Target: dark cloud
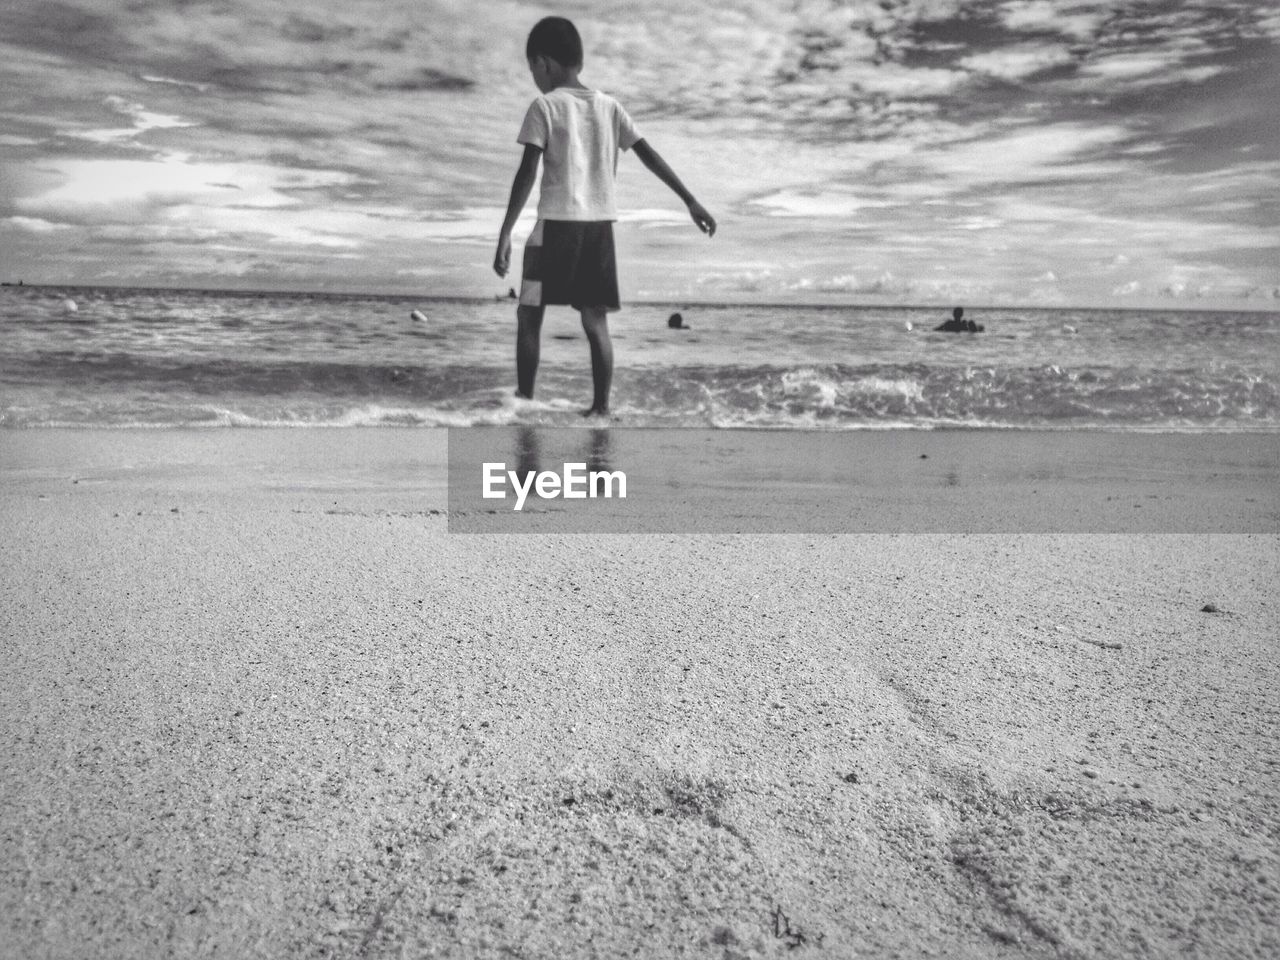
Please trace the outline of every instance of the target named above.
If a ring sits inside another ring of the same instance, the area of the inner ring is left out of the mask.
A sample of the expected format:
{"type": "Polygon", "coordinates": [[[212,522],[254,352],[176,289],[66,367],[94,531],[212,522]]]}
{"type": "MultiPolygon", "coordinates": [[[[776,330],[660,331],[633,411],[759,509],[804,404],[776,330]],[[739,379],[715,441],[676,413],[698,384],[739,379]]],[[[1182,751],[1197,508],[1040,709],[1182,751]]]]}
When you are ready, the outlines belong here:
{"type": "Polygon", "coordinates": [[[14,45],[84,63],[118,62],[130,60],[134,47],[116,19],[57,0],[46,2],[0,6],[0,37],[14,45]]]}
{"type": "Polygon", "coordinates": [[[665,90],[659,85],[636,91],[635,102],[640,116],[684,116],[694,119],[749,117],[763,133],[804,137],[818,142],[893,137],[902,131],[905,106],[918,115],[937,115],[959,125],[1110,117],[1113,113],[1159,112],[1169,99],[1215,75],[1249,68],[1234,61],[1236,52],[1256,38],[1275,60],[1274,41],[1258,26],[1265,11],[1259,4],[1206,2],[1044,3],[1011,0],[1007,3],[830,0],[800,5],[791,25],[776,40],[776,53],[763,80],[751,74],[750,62],[736,75],[730,67],[717,68],[701,83],[665,90]]]}
{"type": "Polygon", "coordinates": [[[386,35],[371,38],[366,41],[366,48],[386,52],[398,52],[403,51],[414,37],[414,31],[407,29],[400,29],[386,35]]]}
{"type": "Polygon", "coordinates": [[[475,86],[475,80],[455,75],[429,67],[423,67],[403,77],[374,81],[374,89],[401,91],[454,91],[467,90],[475,86]]]}
{"type": "Polygon", "coordinates": [[[303,16],[291,14],[279,28],[280,34],[287,40],[308,43],[327,43],[337,41],[348,41],[359,32],[355,28],[345,24],[325,24],[303,16]]]}

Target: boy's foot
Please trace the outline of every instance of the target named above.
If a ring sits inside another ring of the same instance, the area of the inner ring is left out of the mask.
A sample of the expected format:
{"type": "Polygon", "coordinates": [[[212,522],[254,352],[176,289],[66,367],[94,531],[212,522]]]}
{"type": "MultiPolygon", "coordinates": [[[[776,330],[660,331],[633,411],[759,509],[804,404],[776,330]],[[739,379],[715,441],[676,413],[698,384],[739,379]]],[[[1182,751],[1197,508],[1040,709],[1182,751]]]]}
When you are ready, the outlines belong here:
{"type": "Polygon", "coordinates": [[[609,418],[610,414],[608,407],[592,407],[580,413],[584,418],[597,417],[609,418]]]}
{"type": "Polygon", "coordinates": [[[515,397],[523,400],[532,401],[533,397],[531,395],[527,395],[518,389],[514,393],[515,397]]]}

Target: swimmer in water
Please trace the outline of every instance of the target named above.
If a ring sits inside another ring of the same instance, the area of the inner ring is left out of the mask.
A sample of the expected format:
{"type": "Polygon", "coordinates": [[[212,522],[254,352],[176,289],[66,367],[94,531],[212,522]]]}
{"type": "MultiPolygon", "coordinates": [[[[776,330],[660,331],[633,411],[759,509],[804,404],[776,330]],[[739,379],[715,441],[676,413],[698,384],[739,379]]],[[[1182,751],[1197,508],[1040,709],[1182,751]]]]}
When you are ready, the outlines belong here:
{"type": "Polygon", "coordinates": [[[984,327],[975,323],[971,320],[967,321],[963,320],[964,308],[958,306],[953,309],[953,318],[933,329],[943,332],[981,332],[984,327]]]}

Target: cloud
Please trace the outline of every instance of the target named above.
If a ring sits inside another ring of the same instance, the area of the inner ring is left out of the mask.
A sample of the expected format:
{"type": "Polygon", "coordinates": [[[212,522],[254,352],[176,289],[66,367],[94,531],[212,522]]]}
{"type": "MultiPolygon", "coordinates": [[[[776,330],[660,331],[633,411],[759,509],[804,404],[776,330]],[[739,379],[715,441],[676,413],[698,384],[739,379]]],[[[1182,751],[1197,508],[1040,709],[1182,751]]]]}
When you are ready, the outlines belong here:
{"type": "Polygon", "coordinates": [[[47,234],[71,229],[70,225],[37,218],[21,216],[10,216],[0,222],[22,230],[37,234],[47,234]]]}
{"type": "Polygon", "coordinates": [[[469,78],[452,74],[430,67],[421,67],[406,73],[388,78],[380,78],[373,80],[374,89],[406,92],[439,91],[457,91],[469,89],[475,85],[475,81],[469,78]]]}
{"type": "Polygon", "coordinates": [[[886,270],[871,278],[860,278],[855,275],[846,275],[826,278],[808,283],[805,286],[825,293],[837,292],[860,295],[908,294],[911,290],[911,283],[894,275],[891,271],[886,270]]]}
{"type": "Polygon", "coordinates": [[[667,209],[642,208],[640,209],[619,209],[617,217],[617,222],[627,224],[634,223],[646,226],[686,226],[690,221],[689,215],[684,210],[678,211],[667,209]]]}
{"type": "Polygon", "coordinates": [[[133,124],[127,128],[109,128],[72,132],[73,136],[104,144],[130,139],[153,129],[169,129],[196,126],[194,122],[184,120],[179,117],[149,111],[142,104],[131,102],[120,96],[110,95],[103,101],[117,113],[129,117],[133,124]]]}
{"type": "Polygon", "coordinates": [[[777,217],[823,218],[849,218],[866,209],[878,209],[896,206],[894,201],[872,199],[849,192],[832,190],[820,191],[793,189],[786,189],[752,199],[748,202],[766,216],[777,217]]]}
{"type": "Polygon", "coordinates": [[[712,290],[734,294],[749,293],[766,293],[775,292],[781,288],[777,274],[773,268],[759,268],[704,272],[697,276],[694,283],[695,288],[712,290]]]}
{"type": "Polygon", "coordinates": [[[194,162],[182,155],[174,154],[155,160],[57,160],[46,163],[45,170],[57,181],[56,185],[32,196],[18,199],[14,206],[23,211],[57,219],[138,219],[152,208],[180,204],[199,204],[210,207],[275,209],[303,204],[292,192],[351,183],[354,178],[343,172],[283,168],[254,164],[194,162]]]}
{"type": "Polygon", "coordinates": [[[1057,33],[1079,41],[1088,40],[1097,34],[1106,17],[1106,4],[1074,4],[1064,7],[1049,0],[1016,0],[1000,6],[1000,14],[1004,24],[1011,30],[1035,33],[1057,33]]]}
{"type": "Polygon", "coordinates": [[[0,9],[0,35],[10,38],[10,43],[75,62],[95,64],[109,58],[112,52],[128,48],[127,39],[110,13],[104,14],[86,8],[82,5],[54,0],[44,0],[40,3],[9,3],[0,9]]]}
{"type": "MultiPolygon", "coordinates": [[[[903,298],[991,295],[1105,301],[1116,286],[1140,285],[1124,302],[1166,291],[1275,289],[1265,238],[1277,229],[1275,55],[1280,23],[1266,5],[1196,0],[1173,4],[949,0],[706,0],[654,0],[644,8],[582,0],[570,10],[587,43],[586,81],[620,96],[647,136],[722,223],[714,242],[699,236],[670,192],[627,156],[620,163],[618,242],[635,285],[649,290],[903,298]]],[[[0,216],[14,270],[68,277],[112,268],[126,247],[141,276],[277,269],[293,283],[423,276],[482,294],[494,282],[486,262],[519,154],[513,134],[534,91],[523,61],[524,36],[538,12],[517,0],[384,0],[375,19],[347,2],[183,4],[141,0],[125,10],[100,0],[21,1],[0,9],[0,216]],[[198,252],[214,243],[219,260],[201,264],[198,252]]]]}
{"type": "Polygon", "coordinates": [[[776,287],[780,293],[805,294],[846,295],[873,302],[933,301],[947,303],[982,300],[991,297],[994,290],[992,285],[984,281],[958,277],[913,279],[897,275],[887,269],[873,276],[862,277],[852,274],[823,277],[804,277],[779,283],[776,287]]]}
{"type": "Polygon", "coordinates": [[[958,187],[974,188],[999,183],[1092,180],[1122,172],[1127,168],[1111,156],[1111,151],[1130,140],[1135,133],[1119,124],[1088,125],[1080,123],[1055,123],[1025,128],[934,148],[908,158],[904,163],[922,168],[958,187]]]}
{"type": "Polygon", "coordinates": [[[1085,79],[1096,79],[1113,84],[1122,84],[1128,87],[1199,83],[1223,72],[1225,68],[1221,66],[1209,65],[1191,67],[1180,64],[1167,53],[1158,51],[1147,53],[1121,54],[1099,58],[1085,64],[1080,71],[1080,76],[1085,79]]]}
{"type": "Polygon", "coordinates": [[[199,92],[206,92],[209,88],[209,84],[194,83],[161,76],[143,74],[138,77],[144,82],[151,83],[166,84],[185,88],[195,90],[199,92]]]}
{"type": "Polygon", "coordinates": [[[880,64],[866,63],[851,65],[842,71],[839,78],[865,94],[879,95],[892,99],[938,98],[953,93],[968,80],[967,74],[961,70],[915,67],[909,67],[892,63],[880,64]]]}
{"type": "Polygon", "coordinates": [[[966,56],[959,60],[959,65],[967,70],[1009,81],[1017,81],[1068,64],[1075,63],[1075,57],[1066,46],[1051,44],[1023,44],[966,56]]]}

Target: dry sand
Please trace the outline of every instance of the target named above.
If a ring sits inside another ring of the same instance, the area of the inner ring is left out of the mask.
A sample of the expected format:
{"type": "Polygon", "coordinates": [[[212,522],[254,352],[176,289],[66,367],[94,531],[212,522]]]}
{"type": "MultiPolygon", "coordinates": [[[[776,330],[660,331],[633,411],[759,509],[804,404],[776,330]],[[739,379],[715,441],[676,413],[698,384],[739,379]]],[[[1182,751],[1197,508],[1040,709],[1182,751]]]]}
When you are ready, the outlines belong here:
{"type": "Polygon", "coordinates": [[[1280,865],[1277,754],[1280,538],[1273,532],[1228,535],[494,536],[446,534],[443,438],[428,431],[73,432],[0,432],[4,671],[0,671],[0,954],[6,958],[155,957],[1274,957],[1280,865]]]}

